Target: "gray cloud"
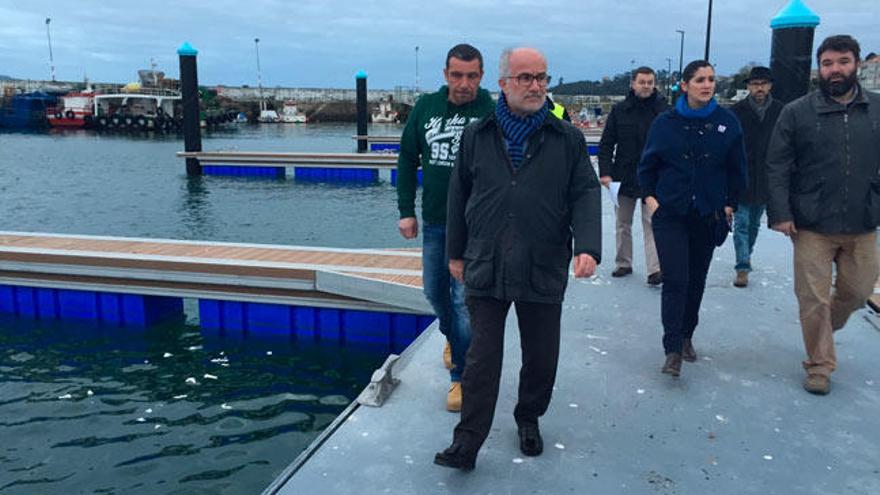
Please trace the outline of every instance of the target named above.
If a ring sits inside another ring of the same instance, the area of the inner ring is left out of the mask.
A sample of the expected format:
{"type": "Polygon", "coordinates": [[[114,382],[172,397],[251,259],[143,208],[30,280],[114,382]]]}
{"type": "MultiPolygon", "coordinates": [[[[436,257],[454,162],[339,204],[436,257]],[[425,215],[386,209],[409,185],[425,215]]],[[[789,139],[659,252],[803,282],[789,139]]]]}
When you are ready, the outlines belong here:
{"type": "MultiPolygon", "coordinates": [[[[77,81],[86,73],[94,80],[123,82],[135,79],[136,70],[148,66],[151,56],[171,77],[177,74],[176,48],[186,39],[199,49],[200,81],[206,84],[256,84],[254,37],[259,37],[264,85],[350,87],[354,73],[363,68],[370,76],[370,87],[413,86],[415,78],[415,45],[419,46],[422,87],[430,89],[440,84],[446,50],[453,44],[466,40],[482,50],[486,59],[486,87],[495,88],[497,57],[506,45],[535,45],[547,53],[551,72],[569,81],[599,78],[629,69],[632,64],[665,67],[667,56],[678,66],[678,28],[686,31],[685,61],[703,56],[707,0],[681,0],[661,3],[642,0],[582,1],[546,1],[440,0],[429,2],[367,0],[363,2],[258,0],[245,2],[226,0],[175,2],[156,0],[150,2],[82,0],[75,2],[8,0],[0,9],[0,46],[14,48],[0,51],[0,73],[25,78],[47,78],[49,73],[44,18],[50,15],[57,77],[77,81]]],[[[771,34],[769,20],[788,0],[742,0],[714,3],[711,59],[722,74],[732,72],[752,60],[768,64],[771,34]]],[[[827,35],[845,32],[858,37],[865,51],[880,51],[880,32],[876,26],[876,0],[805,0],[823,19],[816,33],[817,42],[827,35]]]]}

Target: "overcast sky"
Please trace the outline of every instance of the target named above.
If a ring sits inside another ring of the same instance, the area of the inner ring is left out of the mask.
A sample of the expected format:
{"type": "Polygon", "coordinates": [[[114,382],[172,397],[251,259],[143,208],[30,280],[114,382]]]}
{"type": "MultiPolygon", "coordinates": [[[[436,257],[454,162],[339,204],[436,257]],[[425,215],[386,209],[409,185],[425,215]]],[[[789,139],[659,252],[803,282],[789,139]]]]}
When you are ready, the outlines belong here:
{"type": "MultiPolygon", "coordinates": [[[[322,87],[351,87],[357,70],[366,70],[372,89],[415,85],[416,67],[415,46],[420,46],[418,61],[422,89],[432,89],[441,84],[446,51],[457,42],[470,42],[482,51],[486,60],[486,88],[497,89],[497,58],[505,46],[531,45],[542,49],[548,56],[550,73],[567,81],[596,79],[630,69],[633,64],[665,68],[670,57],[674,68],[678,66],[679,38],[676,29],[685,29],[684,62],[703,57],[708,0],[600,0],[574,1],[552,0],[436,0],[425,2],[408,0],[314,1],[299,0],[127,1],[86,1],[0,0],[0,73],[18,78],[49,79],[49,61],[45,17],[51,17],[51,38],[58,80],[82,80],[84,74],[95,81],[126,82],[136,79],[136,70],[149,67],[151,56],[169,77],[178,77],[177,47],[187,40],[198,50],[200,84],[256,85],[255,36],[260,38],[259,48],[264,86],[322,87]]],[[[714,0],[710,59],[722,74],[729,74],[751,61],[769,64],[771,36],[769,21],[789,0],[714,0]]],[[[880,16],[877,0],[805,0],[821,19],[814,45],[830,34],[849,33],[861,41],[863,53],[880,52],[880,16]]]]}

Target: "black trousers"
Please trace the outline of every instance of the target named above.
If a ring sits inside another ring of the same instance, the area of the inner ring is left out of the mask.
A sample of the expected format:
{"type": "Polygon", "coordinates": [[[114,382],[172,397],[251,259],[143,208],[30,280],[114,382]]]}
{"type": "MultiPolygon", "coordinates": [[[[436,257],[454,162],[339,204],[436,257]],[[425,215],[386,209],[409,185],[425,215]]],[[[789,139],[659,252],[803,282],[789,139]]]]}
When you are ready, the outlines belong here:
{"type": "Polygon", "coordinates": [[[661,207],[652,218],[654,237],[663,276],[661,307],[661,315],[664,332],[663,341],[665,353],[681,352],[683,339],[692,337],[698,322],[698,314],[705,288],[706,279],[714,250],[714,224],[699,216],[694,210],[684,216],[665,215],[661,207]]]}
{"type": "Polygon", "coordinates": [[[489,434],[496,407],[502,368],[505,322],[511,303],[515,306],[519,323],[522,358],[520,373],[518,402],[513,413],[517,424],[537,424],[538,418],[545,413],[549,405],[555,380],[559,353],[561,304],[552,304],[505,301],[489,297],[477,297],[467,296],[466,301],[470,316],[472,338],[466,359],[467,364],[462,379],[462,402],[461,419],[454,432],[454,441],[462,444],[474,452],[478,451],[489,434]]]}

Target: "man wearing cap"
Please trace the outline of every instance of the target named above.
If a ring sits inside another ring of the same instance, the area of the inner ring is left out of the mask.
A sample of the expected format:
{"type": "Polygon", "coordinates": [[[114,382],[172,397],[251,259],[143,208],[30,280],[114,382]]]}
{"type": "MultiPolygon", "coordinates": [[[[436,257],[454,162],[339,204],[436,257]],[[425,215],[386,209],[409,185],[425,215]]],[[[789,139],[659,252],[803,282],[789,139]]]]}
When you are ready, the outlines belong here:
{"type": "Polygon", "coordinates": [[[749,95],[731,108],[739,120],[743,128],[748,164],[748,179],[747,188],[740,198],[739,205],[734,217],[734,244],[736,255],[736,275],[733,286],[746,288],[751,268],[751,257],[767,201],[768,193],[766,165],[767,150],[774,126],[783,107],[782,103],[773,99],[770,93],[773,81],[771,71],[767,67],[757,66],[752,68],[746,81],[749,95]]]}

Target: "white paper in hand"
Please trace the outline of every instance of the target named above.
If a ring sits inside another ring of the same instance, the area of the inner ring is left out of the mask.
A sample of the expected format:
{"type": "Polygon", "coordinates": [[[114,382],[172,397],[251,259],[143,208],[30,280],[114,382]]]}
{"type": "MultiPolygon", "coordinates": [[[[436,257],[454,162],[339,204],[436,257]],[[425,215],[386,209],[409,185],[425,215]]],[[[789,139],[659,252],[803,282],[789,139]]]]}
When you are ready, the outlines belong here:
{"type": "Polygon", "coordinates": [[[609,197],[615,208],[619,206],[618,199],[619,190],[622,182],[613,181],[608,184],[608,191],[609,197]]]}

